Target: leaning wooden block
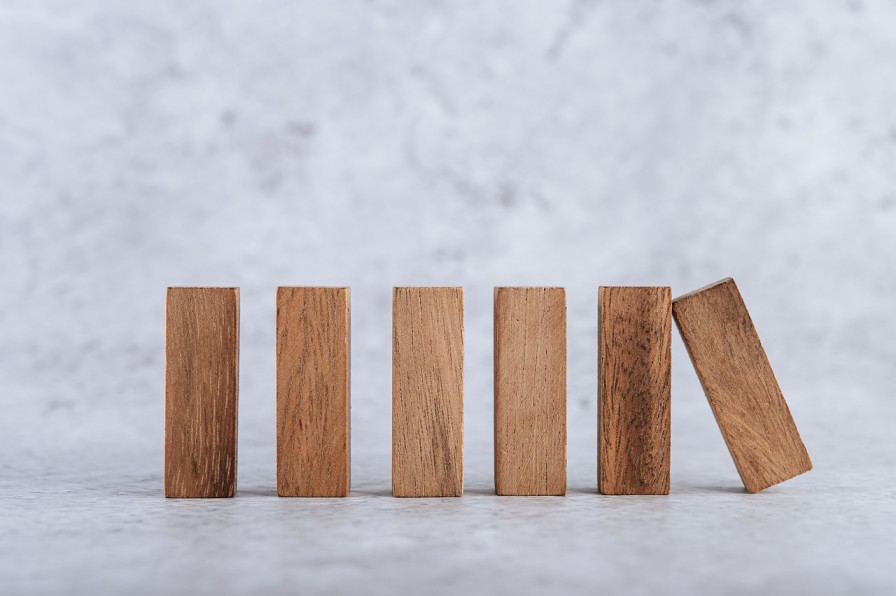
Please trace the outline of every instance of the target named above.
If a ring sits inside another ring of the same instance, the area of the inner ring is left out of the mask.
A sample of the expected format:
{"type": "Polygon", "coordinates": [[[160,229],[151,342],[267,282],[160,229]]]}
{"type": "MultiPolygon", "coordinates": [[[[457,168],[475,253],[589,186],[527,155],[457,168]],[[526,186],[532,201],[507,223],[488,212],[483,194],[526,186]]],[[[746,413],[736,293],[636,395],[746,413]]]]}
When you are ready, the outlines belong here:
{"type": "Polygon", "coordinates": [[[668,494],[670,489],[671,367],[671,289],[667,287],[600,287],[599,292],[599,398],[598,402],[599,432],[598,451],[600,492],[607,495],[668,494]]]}
{"type": "Polygon", "coordinates": [[[349,495],[350,488],[350,288],[328,287],[279,287],[277,294],[277,489],[280,496],[307,497],[332,497],[349,495]]]}
{"type": "Polygon", "coordinates": [[[203,498],[214,497],[232,497],[236,491],[239,336],[239,288],[169,288],[167,294],[165,449],[165,497],[203,498]]]}
{"type": "Polygon", "coordinates": [[[494,376],[495,488],[498,495],[564,495],[566,491],[567,442],[566,425],[566,387],[567,363],[566,340],[566,297],[564,288],[528,287],[494,288],[494,376]]]}
{"type": "Polygon", "coordinates": [[[728,278],[676,299],[673,303],[673,313],[685,345],[721,431],[743,482],[749,492],[754,493],[808,471],[812,469],[812,464],[743,300],[733,279],[728,278]]]}
{"type": "Polygon", "coordinates": [[[461,496],[463,492],[463,423],[464,301],[462,288],[440,287],[399,287],[394,289],[393,302],[393,423],[392,490],[395,497],[422,497],[461,496]]]}

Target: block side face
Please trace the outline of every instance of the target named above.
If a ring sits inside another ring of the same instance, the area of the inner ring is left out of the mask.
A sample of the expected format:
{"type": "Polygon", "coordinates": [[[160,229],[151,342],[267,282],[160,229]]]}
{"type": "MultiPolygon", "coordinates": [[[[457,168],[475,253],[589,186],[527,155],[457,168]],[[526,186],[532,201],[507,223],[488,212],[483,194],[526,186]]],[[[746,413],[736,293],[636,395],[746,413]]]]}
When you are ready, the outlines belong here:
{"type": "Polygon", "coordinates": [[[463,492],[463,427],[464,305],[462,288],[396,288],[394,292],[393,321],[393,495],[398,496],[418,497],[429,496],[460,496],[463,492]]]}
{"type": "Polygon", "coordinates": [[[278,292],[277,319],[277,472],[278,492],[281,496],[324,497],[346,496],[350,490],[350,382],[349,297],[347,288],[281,288],[278,292]]]}
{"type": "Polygon", "coordinates": [[[495,491],[502,495],[561,495],[566,493],[566,386],[567,370],[566,301],[564,288],[501,288],[495,307],[495,491]]]}
{"type": "Polygon", "coordinates": [[[165,448],[165,492],[168,497],[200,498],[233,496],[236,489],[239,332],[239,294],[236,288],[169,288],[167,298],[166,353],[166,425],[165,448]]]}
{"type": "Polygon", "coordinates": [[[344,339],[343,349],[345,353],[346,363],[346,371],[344,384],[345,390],[345,404],[346,412],[344,422],[344,426],[345,438],[343,447],[345,451],[345,491],[338,496],[349,496],[351,489],[351,291],[349,287],[343,287],[345,304],[344,315],[344,323],[346,331],[344,339]]]}
{"type": "Polygon", "coordinates": [[[599,291],[598,402],[598,456],[599,464],[598,477],[599,491],[604,494],[668,494],[670,486],[671,446],[671,290],[667,287],[604,287],[599,291]]]}
{"type": "Polygon", "coordinates": [[[742,297],[734,281],[729,279],[676,300],[673,309],[677,325],[715,417],[740,475],[748,491],[756,492],[810,470],[812,464],[742,297]]]}

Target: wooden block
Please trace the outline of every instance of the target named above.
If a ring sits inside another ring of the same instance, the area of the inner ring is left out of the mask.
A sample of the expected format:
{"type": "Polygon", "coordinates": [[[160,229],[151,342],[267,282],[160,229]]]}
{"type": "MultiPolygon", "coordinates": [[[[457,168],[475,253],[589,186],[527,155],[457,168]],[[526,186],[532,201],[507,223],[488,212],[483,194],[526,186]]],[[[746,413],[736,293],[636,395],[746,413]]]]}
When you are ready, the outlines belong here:
{"type": "Polygon", "coordinates": [[[599,491],[606,495],[668,494],[670,488],[671,372],[671,291],[670,287],[600,287],[599,292],[599,437],[599,491]]]}
{"type": "Polygon", "coordinates": [[[566,296],[564,288],[528,287],[494,288],[494,376],[495,488],[498,495],[564,495],[566,491],[567,439],[566,432],[566,385],[567,377],[566,296]]]}
{"type": "Polygon", "coordinates": [[[239,288],[168,288],[167,297],[166,376],[165,497],[205,498],[212,497],[232,497],[236,491],[239,339],[239,288]]]}
{"type": "Polygon", "coordinates": [[[395,497],[420,497],[461,496],[463,492],[463,417],[464,307],[463,288],[439,287],[396,287],[393,296],[393,425],[392,490],[395,497]]]}
{"type": "Polygon", "coordinates": [[[673,303],[673,313],[685,345],[724,438],[745,486],[749,492],[754,493],[813,469],[812,464],[743,300],[733,279],[729,278],[678,298],[673,303]]]}
{"type": "Polygon", "coordinates": [[[277,294],[277,479],[278,495],[300,497],[334,497],[349,495],[350,488],[350,288],[327,287],[279,287],[277,294]]]}

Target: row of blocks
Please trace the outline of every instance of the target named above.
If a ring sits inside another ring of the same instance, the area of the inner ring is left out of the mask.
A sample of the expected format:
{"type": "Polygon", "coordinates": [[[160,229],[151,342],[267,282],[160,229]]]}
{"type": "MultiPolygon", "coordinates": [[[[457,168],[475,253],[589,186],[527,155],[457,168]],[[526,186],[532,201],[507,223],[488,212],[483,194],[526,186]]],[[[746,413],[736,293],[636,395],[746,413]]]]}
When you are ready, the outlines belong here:
{"type": "MultiPolygon", "coordinates": [[[[603,494],[668,494],[670,489],[671,321],[675,321],[746,489],[753,493],[812,469],[812,465],[735,282],[729,278],[673,300],[670,287],[600,287],[598,299],[598,489],[603,494]]],[[[334,287],[280,287],[277,294],[277,487],[280,496],[326,497],[350,494],[350,289],[334,287]]],[[[494,437],[495,490],[498,495],[564,495],[566,491],[567,354],[565,289],[552,287],[500,287],[494,293],[494,437]]],[[[167,298],[165,492],[168,497],[232,497],[236,491],[239,324],[239,288],[169,288],[167,298]]],[[[455,287],[396,287],[393,296],[392,494],[397,497],[461,496],[463,489],[464,289],[455,287]]]]}

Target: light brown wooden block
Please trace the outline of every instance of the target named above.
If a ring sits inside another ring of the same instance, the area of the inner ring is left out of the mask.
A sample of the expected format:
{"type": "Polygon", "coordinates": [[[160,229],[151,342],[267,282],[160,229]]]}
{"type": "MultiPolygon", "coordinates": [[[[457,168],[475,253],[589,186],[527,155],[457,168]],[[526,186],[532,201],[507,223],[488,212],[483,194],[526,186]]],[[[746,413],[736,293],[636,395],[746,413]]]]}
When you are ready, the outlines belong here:
{"type": "Polygon", "coordinates": [[[670,489],[671,371],[671,288],[667,287],[600,287],[599,292],[599,442],[599,489],[602,494],[612,495],[645,494],[668,494],[670,489]]]}
{"type": "Polygon", "coordinates": [[[564,495],[566,491],[567,440],[566,431],[567,371],[566,330],[566,296],[564,288],[528,287],[494,288],[494,376],[495,488],[498,495],[564,495]]]}
{"type": "Polygon", "coordinates": [[[326,287],[279,287],[277,294],[277,487],[279,496],[310,497],[334,497],[349,495],[350,488],[350,288],[326,287]]]}
{"type": "Polygon", "coordinates": [[[461,496],[463,492],[463,415],[464,309],[463,288],[439,287],[396,287],[393,296],[393,427],[392,490],[395,497],[422,497],[461,496]]]}
{"type": "Polygon", "coordinates": [[[675,320],[713,412],[745,486],[749,492],[754,493],[813,469],[812,464],[743,300],[733,279],[728,278],[678,298],[672,303],[675,320]]]}
{"type": "Polygon", "coordinates": [[[210,497],[232,497],[236,491],[239,340],[239,288],[190,288],[167,288],[166,373],[165,497],[205,498],[210,497]]]}

